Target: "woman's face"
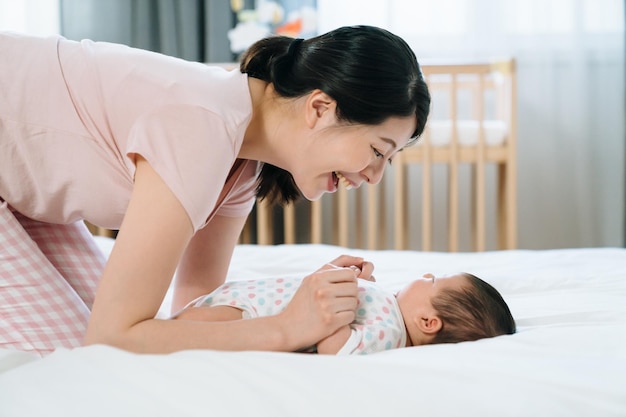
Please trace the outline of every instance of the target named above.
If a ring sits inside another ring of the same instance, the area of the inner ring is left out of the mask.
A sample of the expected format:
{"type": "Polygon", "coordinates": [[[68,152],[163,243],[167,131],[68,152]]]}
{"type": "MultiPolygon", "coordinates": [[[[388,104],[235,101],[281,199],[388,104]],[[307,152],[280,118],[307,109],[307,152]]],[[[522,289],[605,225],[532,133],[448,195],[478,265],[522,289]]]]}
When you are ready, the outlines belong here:
{"type": "Polygon", "coordinates": [[[364,183],[377,184],[381,179],[385,168],[393,158],[407,143],[416,126],[414,115],[408,117],[393,117],[378,125],[350,125],[343,122],[335,121],[317,130],[301,156],[301,161],[290,170],[295,181],[302,194],[309,200],[319,199],[326,192],[333,193],[340,187],[357,188],[364,183]]]}

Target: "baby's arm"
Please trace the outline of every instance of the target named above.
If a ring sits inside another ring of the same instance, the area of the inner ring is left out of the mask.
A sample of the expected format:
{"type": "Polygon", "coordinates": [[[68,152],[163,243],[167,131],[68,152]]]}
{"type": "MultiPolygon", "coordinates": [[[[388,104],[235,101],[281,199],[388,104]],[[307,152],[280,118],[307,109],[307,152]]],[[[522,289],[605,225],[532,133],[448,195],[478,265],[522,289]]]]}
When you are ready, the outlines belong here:
{"type": "Polygon", "coordinates": [[[337,354],[342,347],[343,347],[350,337],[351,333],[351,329],[349,325],[347,325],[342,327],[334,333],[326,338],[321,340],[317,345],[317,350],[319,354],[337,354]]]}

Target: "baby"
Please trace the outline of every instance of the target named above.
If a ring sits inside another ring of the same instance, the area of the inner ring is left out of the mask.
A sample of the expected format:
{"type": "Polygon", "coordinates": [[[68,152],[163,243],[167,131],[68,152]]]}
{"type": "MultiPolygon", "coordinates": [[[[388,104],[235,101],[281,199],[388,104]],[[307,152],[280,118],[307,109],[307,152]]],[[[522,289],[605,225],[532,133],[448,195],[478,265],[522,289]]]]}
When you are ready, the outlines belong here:
{"type": "MultiPolygon", "coordinates": [[[[395,294],[388,292],[375,283],[361,279],[358,280],[359,294],[355,321],[305,351],[332,354],[366,354],[403,347],[440,343],[454,343],[516,333],[516,325],[508,306],[495,288],[476,276],[465,272],[439,277],[429,274],[415,280],[395,294]]],[[[219,321],[251,318],[278,314],[285,308],[302,282],[300,277],[227,282],[209,294],[196,299],[172,318],[178,319],[219,321]]]]}

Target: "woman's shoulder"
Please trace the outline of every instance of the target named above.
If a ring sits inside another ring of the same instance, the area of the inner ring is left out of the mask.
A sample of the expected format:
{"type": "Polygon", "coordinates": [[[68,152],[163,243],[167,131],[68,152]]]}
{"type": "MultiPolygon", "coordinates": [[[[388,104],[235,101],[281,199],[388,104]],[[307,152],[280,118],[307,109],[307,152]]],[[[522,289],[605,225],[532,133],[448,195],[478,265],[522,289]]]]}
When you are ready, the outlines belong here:
{"type": "Polygon", "coordinates": [[[85,40],[78,42],[60,38],[59,52],[62,64],[70,77],[70,84],[74,81],[87,78],[100,85],[99,91],[104,101],[110,105],[126,109],[132,113],[165,106],[193,106],[200,107],[222,116],[230,122],[246,120],[251,113],[251,102],[247,79],[247,75],[225,65],[208,65],[204,63],[185,60],[164,54],[114,43],[85,40]]]}

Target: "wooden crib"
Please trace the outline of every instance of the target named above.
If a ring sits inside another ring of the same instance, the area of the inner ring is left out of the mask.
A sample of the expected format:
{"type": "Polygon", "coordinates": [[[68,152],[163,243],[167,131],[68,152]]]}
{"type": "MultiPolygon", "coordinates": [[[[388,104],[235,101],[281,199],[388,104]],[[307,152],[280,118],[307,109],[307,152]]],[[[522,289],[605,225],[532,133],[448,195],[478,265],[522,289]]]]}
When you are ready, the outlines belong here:
{"type": "MultiPolygon", "coordinates": [[[[380,249],[410,249],[428,251],[478,251],[516,248],[516,156],[515,61],[510,59],[487,62],[461,63],[424,62],[422,68],[432,95],[432,111],[425,131],[419,142],[399,153],[380,184],[348,192],[343,186],[334,194],[327,194],[315,202],[302,201],[283,207],[271,207],[261,201],[257,202],[240,238],[240,243],[270,244],[285,243],[323,243],[355,248],[380,249]]],[[[112,236],[114,232],[90,226],[94,233],[112,236]]]]}
{"type": "Polygon", "coordinates": [[[272,244],[281,243],[326,243],[356,248],[379,249],[403,249],[455,251],[482,251],[492,249],[514,249],[516,245],[516,167],[515,62],[511,59],[488,62],[462,63],[423,63],[422,68],[432,95],[432,111],[424,134],[418,143],[399,153],[380,184],[349,192],[341,186],[337,193],[324,195],[319,201],[298,203],[284,207],[270,207],[261,201],[256,204],[254,216],[249,219],[241,238],[242,243],[272,244]]]}

